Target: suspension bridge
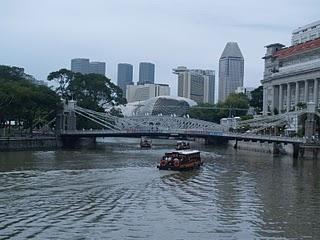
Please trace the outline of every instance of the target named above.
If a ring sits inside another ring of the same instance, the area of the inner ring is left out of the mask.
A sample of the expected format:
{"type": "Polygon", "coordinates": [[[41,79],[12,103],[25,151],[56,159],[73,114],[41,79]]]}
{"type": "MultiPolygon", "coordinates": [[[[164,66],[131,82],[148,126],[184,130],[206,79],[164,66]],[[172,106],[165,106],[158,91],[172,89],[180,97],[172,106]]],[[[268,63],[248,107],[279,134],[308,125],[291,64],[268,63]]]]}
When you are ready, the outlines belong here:
{"type": "Polygon", "coordinates": [[[168,116],[155,116],[151,115],[145,116],[119,117],[114,116],[107,112],[97,112],[77,106],[76,101],[69,101],[60,112],[56,115],[56,132],[65,142],[75,142],[77,139],[85,137],[89,138],[106,137],[125,137],[138,138],[143,136],[158,137],[195,138],[202,138],[209,142],[226,142],[229,140],[236,140],[236,146],[238,141],[245,141],[292,144],[294,147],[294,155],[298,155],[299,145],[306,143],[303,138],[261,134],[261,130],[281,126],[287,125],[291,114],[295,114],[299,116],[306,113],[306,109],[293,113],[288,113],[271,116],[265,116],[240,122],[238,127],[245,126],[250,126],[254,130],[249,133],[241,133],[231,132],[225,127],[219,124],[186,117],[168,116]],[[95,123],[102,127],[99,129],[77,129],[76,122],[79,117],[83,118],[95,123]]]}

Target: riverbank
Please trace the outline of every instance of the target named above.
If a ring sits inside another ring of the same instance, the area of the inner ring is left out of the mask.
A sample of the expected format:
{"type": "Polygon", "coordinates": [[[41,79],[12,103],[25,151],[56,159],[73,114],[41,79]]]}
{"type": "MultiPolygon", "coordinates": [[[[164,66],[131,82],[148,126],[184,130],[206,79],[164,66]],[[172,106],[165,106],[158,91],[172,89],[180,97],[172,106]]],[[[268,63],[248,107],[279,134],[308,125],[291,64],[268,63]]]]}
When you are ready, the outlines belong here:
{"type": "Polygon", "coordinates": [[[57,149],[62,147],[62,143],[60,139],[56,137],[49,136],[45,136],[37,137],[39,136],[35,137],[10,137],[0,138],[0,151],[15,151],[36,150],[48,150],[57,149]]]}

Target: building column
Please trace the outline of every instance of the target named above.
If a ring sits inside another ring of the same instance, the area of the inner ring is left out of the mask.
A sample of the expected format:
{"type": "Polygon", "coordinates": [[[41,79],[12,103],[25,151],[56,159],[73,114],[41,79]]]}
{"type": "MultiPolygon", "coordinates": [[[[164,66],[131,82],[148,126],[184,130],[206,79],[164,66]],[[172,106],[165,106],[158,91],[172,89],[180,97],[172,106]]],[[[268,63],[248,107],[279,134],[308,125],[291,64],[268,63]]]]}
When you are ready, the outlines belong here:
{"type": "Polygon", "coordinates": [[[299,94],[300,96],[299,89],[299,82],[296,82],[295,97],[295,109],[297,112],[298,108],[297,106],[299,102],[299,94]]]}
{"type": "Polygon", "coordinates": [[[305,90],[305,94],[303,95],[305,95],[304,98],[305,103],[307,104],[308,100],[308,80],[306,80],[304,81],[305,85],[304,88],[305,86],[304,92],[305,90]]]}
{"type": "Polygon", "coordinates": [[[314,101],[316,109],[318,108],[318,79],[314,79],[314,101]]]}
{"type": "Polygon", "coordinates": [[[272,85],[272,98],[270,99],[272,99],[271,103],[271,107],[270,112],[271,110],[271,115],[274,115],[275,101],[275,87],[276,86],[272,85]]]}
{"type": "Polygon", "coordinates": [[[288,113],[290,110],[290,83],[287,83],[287,109],[286,109],[288,113]]]}
{"type": "Polygon", "coordinates": [[[266,87],[263,87],[263,115],[267,115],[267,91],[266,87]]]}
{"type": "Polygon", "coordinates": [[[282,84],[280,84],[279,87],[279,112],[280,114],[283,108],[283,100],[282,102],[283,98],[283,94],[282,96],[283,91],[282,84]]]}

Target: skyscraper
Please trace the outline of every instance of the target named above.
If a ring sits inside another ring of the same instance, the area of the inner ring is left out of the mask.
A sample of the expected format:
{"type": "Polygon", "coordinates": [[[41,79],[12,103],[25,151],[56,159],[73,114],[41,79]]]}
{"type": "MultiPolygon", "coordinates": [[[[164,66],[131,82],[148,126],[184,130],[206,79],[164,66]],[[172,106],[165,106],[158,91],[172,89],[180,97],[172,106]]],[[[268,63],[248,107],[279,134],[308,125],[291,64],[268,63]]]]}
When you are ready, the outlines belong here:
{"type": "Polygon", "coordinates": [[[90,62],[89,65],[89,73],[101,74],[101,75],[105,76],[106,68],[106,63],[104,62],[90,62]]]}
{"type": "Polygon", "coordinates": [[[169,96],[170,94],[170,89],[169,85],[165,84],[146,84],[142,85],[128,85],[127,88],[126,94],[126,98],[128,102],[141,101],[143,101],[149,99],[153,97],[162,96],[169,96]]]}
{"type": "Polygon", "coordinates": [[[178,75],[178,96],[188,98],[193,100],[199,103],[209,103],[214,104],[215,80],[215,72],[212,70],[192,69],[188,69],[185,67],[181,66],[173,69],[173,73],[178,75]]]}
{"type": "Polygon", "coordinates": [[[91,73],[100,74],[105,76],[106,69],[106,65],[105,62],[90,62],[90,60],[86,58],[76,58],[71,60],[71,71],[75,72],[76,73],[87,74],[91,73]]]}
{"type": "Polygon", "coordinates": [[[127,85],[133,85],[133,66],[130,64],[125,63],[121,63],[119,64],[118,65],[118,71],[117,80],[117,84],[122,90],[124,94],[123,96],[126,96],[126,89],[127,85]]]}
{"type": "Polygon", "coordinates": [[[292,45],[295,45],[303,43],[308,41],[313,40],[320,37],[320,20],[317,21],[298,28],[292,32],[292,41],[291,39],[292,45]]]}
{"type": "Polygon", "coordinates": [[[225,47],[219,61],[219,93],[218,98],[221,102],[225,101],[228,96],[232,93],[234,93],[237,88],[243,86],[244,70],[244,60],[242,54],[238,45],[236,42],[228,42],[225,47]]]}
{"type": "Polygon", "coordinates": [[[88,74],[89,72],[89,59],[83,58],[76,58],[71,60],[71,71],[76,72],[74,73],[88,74]]]}
{"type": "Polygon", "coordinates": [[[151,63],[145,62],[141,62],[139,65],[139,78],[138,85],[148,84],[152,84],[154,83],[155,69],[155,65],[151,63]]]}

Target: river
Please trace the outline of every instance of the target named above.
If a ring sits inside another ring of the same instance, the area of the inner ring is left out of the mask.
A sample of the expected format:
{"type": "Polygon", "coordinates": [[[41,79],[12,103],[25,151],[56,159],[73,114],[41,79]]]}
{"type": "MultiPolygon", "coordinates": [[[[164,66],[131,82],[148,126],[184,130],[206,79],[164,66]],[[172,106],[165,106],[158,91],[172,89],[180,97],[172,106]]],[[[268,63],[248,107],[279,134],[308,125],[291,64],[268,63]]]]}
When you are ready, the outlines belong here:
{"type": "Polygon", "coordinates": [[[273,156],[266,154],[235,150],[230,147],[207,146],[191,143],[193,147],[200,149],[204,163],[201,169],[187,172],[160,171],[155,167],[161,156],[167,151],[172,150],[175,141],[155,140],[152,150],[140,150],[137,139],[107,139],[93,148],[70,150],[0,153],[0,239],[166,239],[320,239],[320,167],[313,160],[299,161],[294,164],[289,156],[273,156]]]}

